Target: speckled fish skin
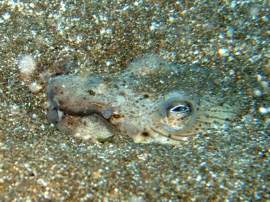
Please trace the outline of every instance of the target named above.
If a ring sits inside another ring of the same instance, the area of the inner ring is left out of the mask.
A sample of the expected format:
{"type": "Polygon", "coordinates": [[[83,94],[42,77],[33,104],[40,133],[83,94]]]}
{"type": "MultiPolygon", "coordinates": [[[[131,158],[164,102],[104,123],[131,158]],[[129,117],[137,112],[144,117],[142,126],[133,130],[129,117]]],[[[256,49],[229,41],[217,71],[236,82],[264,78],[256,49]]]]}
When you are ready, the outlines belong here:
{"type": "MultiPolygon", "coordinates": [[[[228,87],[229,83],[223,79],[221,72],[207,68],[188,65],[171,64],[161,59],[157,55],[151,54],[147,54],[141,58],[137,59],[128,66],[126,70],[115,76],[109,75],[91,75],[87,77],[83,77],[74,75],[64,75],[55,77],[50,80],[48,87],[49,110],[48,117],[50,121],[57,124],[60,129],[66,128],[70,131],[74,131],[75,127],[84,127],[83,124],[75,124],[71,121],[73,116],[77,123],[84,117],[88,117],[94,114],[103,117],[106,124],[110,124],[121,132],[130,136],[135,142],[142,143],[148,143],[152,142],[177,145],[180,140],[186,140],[196,134],[205,132],[210,129],[217,130],[221,130],[225,123],[236,118],[240,107],[234,105],[225,97],[228,92],[228,87]],[[59,111],[64,113],[63,117],[58,116],[59,111]]],[[[101,126],[97,134],[102,133],[101,126]]]]}

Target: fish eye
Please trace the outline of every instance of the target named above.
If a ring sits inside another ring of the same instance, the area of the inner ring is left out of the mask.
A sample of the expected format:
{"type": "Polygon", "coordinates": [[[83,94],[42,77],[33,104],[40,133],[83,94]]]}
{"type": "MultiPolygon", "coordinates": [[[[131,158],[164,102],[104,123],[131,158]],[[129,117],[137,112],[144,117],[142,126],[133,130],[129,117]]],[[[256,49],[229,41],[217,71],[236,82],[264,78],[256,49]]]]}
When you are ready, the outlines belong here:
{"type": "Polygon", "coordinates": [[[189,102],[185,100],[186,101],[178,100],[174,100],[172,103],[167,106],[166,113],[166,117],[167,123],[175,128],[180,128],[178,129],[185,127],[185,126],[190,119],[191,114],[192,116],[193,108],[192,103],[189,102]]]}
{"type": "Polygon", "coordinates": [[[183,118],[190,115],[191,114],[193,110],[191,104],[187,102],[183,102],[185,103],[180,103],[176,105],[171,106],[168,110],[167,115],[171,115],[172,114],[177,116],[181,118],[183,118]]]}
{"type": "Polygon", "coordinates": [[[159,110],[159,117],[156,123],[158,123],[156,126],[165,134],[171,134],[175,135],[184,133],[184,132],[193,127],[193,126],[196,121],[198,112],[197,111],[199,100],[195,98],[197,97],[191,96],[189,96],[184,93],[178,92],[174,92],[167,95],[166,95],[161,103],[159,110]]]}

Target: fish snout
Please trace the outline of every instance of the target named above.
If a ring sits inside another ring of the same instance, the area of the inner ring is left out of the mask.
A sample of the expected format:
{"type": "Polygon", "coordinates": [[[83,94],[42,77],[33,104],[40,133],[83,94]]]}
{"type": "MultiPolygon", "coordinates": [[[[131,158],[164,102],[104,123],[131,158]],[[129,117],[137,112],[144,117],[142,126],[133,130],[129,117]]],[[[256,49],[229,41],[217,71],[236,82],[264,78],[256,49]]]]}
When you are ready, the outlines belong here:
{"type": "Polygon", "coordinates": [[[58,121],[57,111],[61,110],[64,114],[76,116],[87,116],[93,114],[98,114],[105,119],[109,119],[112,117],[116,110],[112,105],[109,99],[104,96],[106,93],[107,88],[104,88],[104,84],[101,79],[93,78],[84,79],[78,76],[60,76],[52,78],[49,82],[48,87],[48,93],[47,93],[49,105],[48,119],[52,122],[58,121]]]}

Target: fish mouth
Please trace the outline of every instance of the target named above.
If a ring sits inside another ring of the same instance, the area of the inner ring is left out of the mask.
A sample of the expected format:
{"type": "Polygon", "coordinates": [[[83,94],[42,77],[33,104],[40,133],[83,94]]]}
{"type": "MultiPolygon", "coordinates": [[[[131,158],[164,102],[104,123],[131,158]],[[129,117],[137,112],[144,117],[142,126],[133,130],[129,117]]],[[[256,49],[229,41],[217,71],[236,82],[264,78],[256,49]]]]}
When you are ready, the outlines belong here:
{"type": "Polygon", "coordinates": [[[88,116],[93,114],[97,114],[101,116],[105,119],[110,119],[114,113],[114,112],[113,108],[104,103],[90,102],[89,103],[81,105],[80,107],[76,106],[77,105],[63,104],[58,106],[58,109],[68,115],[77,116],[88,116]]]}

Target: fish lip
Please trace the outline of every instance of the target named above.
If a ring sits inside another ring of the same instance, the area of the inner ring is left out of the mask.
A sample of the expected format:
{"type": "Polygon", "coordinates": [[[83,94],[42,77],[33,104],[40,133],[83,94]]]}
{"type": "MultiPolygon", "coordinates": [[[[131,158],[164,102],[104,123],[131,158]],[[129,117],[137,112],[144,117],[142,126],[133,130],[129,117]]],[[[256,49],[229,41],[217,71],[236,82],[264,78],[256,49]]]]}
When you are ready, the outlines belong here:
{"type": "Polygon", "coordinates": [[[101,117],[106,120],[109,120],[112,116],[114,113],[114,111],[111,107],[99,110],[95,109],[86,109],[82,111],[74,111],[67,109],[64,107],[55,103],[56,102],[51,102],[49,108],[48,107],[47,117],[50,123],[52,123],[56,124],[61,121],[61,117],[59,116],[59,112],[61,112],[65,115],[75,116],[80,117],[90,116],[97,115],[101,117]]]}

